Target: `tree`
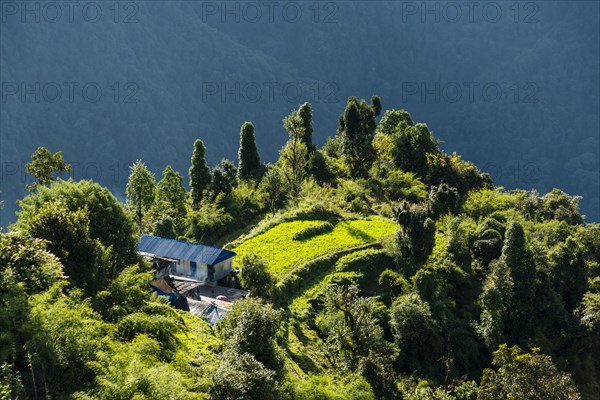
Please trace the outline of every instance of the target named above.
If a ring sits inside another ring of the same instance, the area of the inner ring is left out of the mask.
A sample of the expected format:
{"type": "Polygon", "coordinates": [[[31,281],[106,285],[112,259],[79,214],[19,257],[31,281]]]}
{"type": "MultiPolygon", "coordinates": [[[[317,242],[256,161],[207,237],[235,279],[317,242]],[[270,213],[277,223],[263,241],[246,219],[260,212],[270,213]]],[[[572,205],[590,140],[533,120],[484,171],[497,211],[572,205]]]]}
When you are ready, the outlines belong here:
{"type": "Polygon", "coordinates": [[[409,127],[415,125],[410,115],[407,111],[403,110],[386,110],[379,123],[377,128],[377,132],[388,136],[393,135],[397,127],[400,123],[404,123],[404,128],[409,127]]]}
{"type": "Polygon", "coordinates": [[[265,195],[265,201],[274,216],[278,205],[285,197],[285,191],[284,182],[279,169],[275,166],[269,165],[261,183],[262,188],[265,195]]]}
{"type": "Polygon", "coordinates": [[[477,259],[482,261],[484,265],[488,265],[493,260],[500,258],[502,251],[504,238],[503,238],[506,228],[503,224],[494,218],[488,218],[477,230],[472,247],[473,256],[477,259]]]}
{"type": "Polygon", "coordinates": [[[238,152],[238,175],[241,180],[249,180],[259,178],[261,167],[260,159],[255,138],[254,127],[251,122],[244,122],[241,128],[240,135],[240,144],[238,152]]]}
{"type": "Polygon", "coordinates": [[[551,192],[548,193],[541,198],[541,206],[539,212],[539,216],[541,220],[555,219],[566,222],[569,224],[574,225],[583,224],[583,217],[579,210],[579,201],[581,200],[581,196],[570,196],[558,189],[554,188],[551,192]]]}
{"type": "Polygon", "coordinates": [[[164,238],[177,239],[177,230],[173,218],[167,215],[168,216],[159,217],[155,224],[154,235],[164,238]]]}
{"type": "Polygon", "coordinates": [[[485,369],[478,392],[478,400],[534,399],[547,400],[579,400],[580,396],[574,383],[569,374],[561,372],[557,369],[549,356],[541,354],[539,348],[534,348],[531,353],[525,353],[517,346],[510,348],[504,343],[493,354],[493,365],[496,369],[485,369]]]}
{"type": "Polygon", "coordinates": [[[330,364],[341,371],[348,371],[361,373],[369,381],[378,397],[383,398],[396,398],[395,375],[392,368],[392,363],[397,355],[393,346],[383,338],[383,330],[379,324],[377,310],[380,305],[374,298],[359,297],[359,289],[356,285],[346,286],[330,285],[325,295],[325,308],[322,314],[317,318],[317,325],[327,338],[324,345],[325,354],[330,364]]]}
{"type": "Polygon", "coordinates": [[[556,292],[561,296],[565,303],[565,307],[568,311],[572,311],[580,302],[584,294],[588,289],[588,268],[585,262],[584,250],[574,237],[570,236],[565,242],[560,244],[550,252],[549,257],[552,262],[552,273],[556,292]]]}
{"type": "Polygon", "coordinates": [[[48,251],[44,240],[34,238],[22,231],[6,233],[0,233],[0,399],[19,399],[27,396],[20,396],[18,369],[24,365],[24,341],[31,336],[27,324],[29,320],[31,307],[29,301],[32,295],[46,291],[55,284],[64,280],[63,267],[57,257],[48,251]],[[13,373],[13,365],[18,368],[13,373]]]}
{"type": "Polygon", "coordinates": [[[370,105],[373,111],[375,116],[377,116],[381,113],[382,109],[382,106],[380,97],[376,95],[373,95],[371,98],[371,105],[370,105]]]}
{"type": "Polygon", "coordinates": [[[212,173],[211,190],[212,200],[216,199],[218,195],[222,193],[228,195],[232,192],[233,188],[237,187],[238,183],[237,178],[237,170],[233,162],[228,160],[223,159],[220,163],[221,164],[214,167],[212,173]]]}
{"type": "Polygon", "coordinates": [[[304,102],[298,109],[297,113],[300,118],[303,129],[303,134],[301,140],[306,146],[309,157],[312,153],[316,151],[316,147],[313,143],[312,111],[310,103],[304,102]]]}
{"type": "Polygon", "coordinates": [[[32,155],[32,161],[25,165],[25,171],[33,175],[36,180],[33,184],[27,186],[28,191],[33,191],[40,185],[48,185],[57,178],[54,176],[62,173],[71,171],[71,165],[64,162],[63,156],[61,150],[53,154],[45,147],[39,147],[32,155]]]}
{"type": "Polygon", "coordinates": [[[446,213],[455,213],[458,209],[460,197],[457,190],[442,182],[438,187],[432,187],[429,196],[429,205],[433,217],[436,218],[446,213]]]}
{"type": "Polygon", "coordinates": [[[484,340],[488,349],[493,350],[497,349],[499,345],[505,341],[505,329],[507,321],[508,311],[511,305],[513,293],[513,283],[508,269],[505,263],[496,260],[491,262],[490,267],[490,272],[483,286],[483,291],[480,297],[480,302],[482,309],[479,322],[476,327],[479,334],[484,340]]]}
{"type": "Polygon", "coordinates": [[[280,322],[280,316],[278,311],[274,310],[272,306],[259,299],[248,298],[243,300],[235,301],[227,314],[217,325],[217,332],[224,342],[226,348],[238,354],[248,353],[253,356],[256,360],[270,369],[280,373],[282,366],[282,362],[274,346],[274,341],[280,322]]]}
{"type": "Polygon", "coordinates": [[[61,201],[71,213],[86,208],[89,221],[89,231],[91,239],[98,239],[106,249],[112,248],[113,259],[112,263],[113,269],[111,276],[114,277],[124,266],[129,265],[138,261],[138,256],[136,252],[135,226],[131,219],[124,209],[121,203],[105,188],[94,182],[87,180],[77,182],[70,180],[66,181],[60,180],[53,183],[48,187],[40,186],[35,195],[29,195],[19,202],[21,209],[17,214],[18,219],[15,225],[15,229],[27,230],[32,220],[39,212],[46,202],[61,201]]]}
{"type": "Polygon", "coordinates": [[[513,292],[517,308],[521,308],[531,304],[535,293],[535,286],[536,270],[532,252],[527,245],[524,231],[521,224],[517,221],[512,221],[509,226],[506,232],[504,244],[500,261],[506,264],[510,272],[513,283],[513,292]]]}
{"type": "Polygon", "coordinates": [[[285,146],[281,149],[279,161],[285,179],[291,195],[295,200],[298,196],[300,191],[300,186],[306,175],[306,170],[308,159],[308,150],[303,138],[305,134],[305,128],[302,120],[297,111],[293,110],[289,115],[284,118],[283,125],[289,135],[289,139],[285,146]]]}
{"type": "Polygon", "coordinates": [[[588,292],[584,296],[579,309],[578,313],[581,322],[583,326],[592,331],[596,329],[600,330],[600,293],[595,293],[588,292]]]}
{"type": "Polygon", "coordinates": [[[106,258],[108,252],[98,241],[91,238],[89,227],[90,222],[86,208],[74,212],[69,210],[61,200],[45,202],[28,224],[27,231],[32,237],[45,240],[50,251],[57,256],[64,268],[64,272],[75,286],[83,289],[89,295],[95,293],[106,285],[111,270],[106,258]]]}
{"type": "Polygon", "coordinates": [[[366,176],[375,158],[375,152],[372,143],[376,127],[375,112],[372,106],[368,105],[364,100],[359,101],[353,96],[348,99],[344,113],[340,118],[338,132],[341,136],[342,140],[342,152],[346,164],[352,177],[359,177],[366,176]]]}
{"type": "Polygon", "coordinates": [[[532,317],[534,306],[536,287],[536,269],[533,254],[527,245],[524,231],[521,225],[518,221],[512,221],[506,231],[504,245],[502,250],[502,254],[499,261],[505,265],[510,274],[510,278],[512,282],[512,294],[506,330],[509,335],[510,340],[524,344],[534,328],[532,317]]]}
{"type": "Polygon", "coordinates": [[[395,141],[394,147],[392,153],[396,166],[404,171],[413,172],[421,177],[426,177],[428,169],[428,155],[435,155],[440,153],[439,147],[433,135],[426,124],[419,123],[414,125],[403,124],[401,123],[396,126],[393,134],[395,141]]]}
{"type": "Polygon", "coordinates": [[[240,354],[230,351],[226,351],[221,357],[221,361],[213,375],[213,381],[214,385],[211,391],[213,398],[220,400],[236,400],[240,399],[257,400],[273,400],[277,398],[277,383],[275,379],[275,372],[267,368],[249,353],[244,353],[240,354]]]}
{"type": "Polygon", "coordinates": [[[206,149],[204,143],[198,138],[194,143],[194,148],[191,160],[191,165],[189,170],[189,174],[191,193],[191,204],[194,209],[198,209],[203,198],[204,191],[209,187],[211,180],[211,175],[210,170],[205,159],[205,155],[206,149]]]}
{"type": "Polygon", "coordinates": [[[126,188],[127,203],[131,209],[133,209],[137,219],[138,227],[140,233],[143,233],[143,220],[144,214],[152,205],[154,201],[154,193],[156,182],[153,174],[152,174],[141,160],[137,160],[130,168],[130,174],[126,188]]]}
{"type": "Polygon", "coordinates": [[[312,153],[309,158],[307,168],[308,174],[315,179],[315,181],[321,184],[326,183],[331,183],[335,178],[334,174],[330,171],[325,157],[322,151],[318,150],[312,153]]]}
{"type": "MultiPolygon", "coordinates": [[[[429,212],[428,208],[417,204],[412,204],[406,201],[402,201],[393,208],[393,219],[402,226],[397,233],[396,241],[405,265],[409,265],[426,260],[429,255],[432,251],[435,243],[435,223],[429,216],[429,212]]],[[[411,274],[415,271],[405,271],[411,274]]]]}
{"type": "Polygon", "coordinates": [[[48,289],[55,283],[64,278],[62,267],[58,258],[47,250],[47,245],[43,239],[33,238],[21,231],[6,233],[0,233],[0,274],[1,278],[0,283],[1,293],[8,293],[11,286],[19,285],[27,294],[38,293],[48,289]]]}
{"type": "Polygon", "coordinates": [[[384,292],[387,296],[388,301],[389,300],[402,293],[409,287],[409,285],[405,278],[396,272],[390,269],[385,269],[380,275],[378,279],[379,286],[383,288],[384,292]]]}
{"type": "Polygon", "coordinates": [[[186,214],[186,207],[187,193],[183,184],[183,177],[169,165],[162,171],[162,178],[156,186],[154,205],[154,210],[158,218],[170,216],[175,223],[176,231],[181,232],[186,214]]]}
{"type": "Polygon", "coordinates": [[[432,315],[429,305],[416,294],[407,294],[396,298],[392,304],[390,311],[390,324],[394,338],[400,352],[400,364],[402,369],[407,372],[414,371],[425,372],[429,372],[436,361],[434,353],[432,352],[434,339],[439,329],[437,323],[432,315]]]}
{"type": "Polygon", "coordinates": [[[274,278],[268,270],[267,262],[262,258],[251,250],[243,255],[241,262],[242,264],[240,276],[240,283],[245,290],[249,291],[252,296],[260,297],[266,300],[271,298],[274,285],[274,278]]]}
{"type": "Polygon", "coordinates": [[[200,208],[189,213],[187,221],[187,225],[186,236],[199,242],[208,243],[214,243],[216,238],[222,237],[224,231],[235,219],[217,202],[205,202],[200,208]]]}
{"type": "Polygon", "coordinates": [[[238,185],[237,173],[237,169],[233,161],[225,159],[221,159],[220,167],[222,170],[225,178],[231,186],[233,188],[237,187],[238,185]]]}

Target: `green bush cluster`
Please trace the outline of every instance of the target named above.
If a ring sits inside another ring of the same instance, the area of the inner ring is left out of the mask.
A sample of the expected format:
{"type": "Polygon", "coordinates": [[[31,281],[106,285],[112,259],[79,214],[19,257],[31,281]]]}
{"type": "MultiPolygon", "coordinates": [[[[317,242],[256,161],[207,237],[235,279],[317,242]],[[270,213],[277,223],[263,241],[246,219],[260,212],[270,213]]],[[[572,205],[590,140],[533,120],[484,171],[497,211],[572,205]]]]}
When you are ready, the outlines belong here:
{"type": "Polygon", "coordinates": [[[325,222],[302,229],[293,234],[292,240],[301,241],[312,238],[312,237],[317,236],[324,233],[331,232],[335,226],[329,222],[325,222]]]}

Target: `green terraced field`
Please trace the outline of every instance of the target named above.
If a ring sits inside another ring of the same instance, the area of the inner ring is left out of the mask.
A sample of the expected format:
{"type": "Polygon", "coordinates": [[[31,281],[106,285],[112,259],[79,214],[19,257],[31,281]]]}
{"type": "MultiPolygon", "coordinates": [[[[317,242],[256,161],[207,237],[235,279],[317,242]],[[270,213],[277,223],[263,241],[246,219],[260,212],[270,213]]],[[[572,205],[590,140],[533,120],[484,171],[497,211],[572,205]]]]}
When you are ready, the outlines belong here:
{"type": "Polygon", "coordinates": [[[246,251],[252,250],[263,257],[267,262],[272,273],[278,278],[292,267],[302,262],[307,261],[329,252],[372,242],[396,232],[398,225],[392,221],[381,217],[370,217],[366,219],[343,221],[337,223],[332,231],[303,241],[292,240],[292,236],[301,229],[321,224],[323,221],[311,221],[301,220],[281,223],[262,234],[247,240],[233,250],[239,255],[234,258],[234,268],[239,268],[242,256],[246,251]]]}

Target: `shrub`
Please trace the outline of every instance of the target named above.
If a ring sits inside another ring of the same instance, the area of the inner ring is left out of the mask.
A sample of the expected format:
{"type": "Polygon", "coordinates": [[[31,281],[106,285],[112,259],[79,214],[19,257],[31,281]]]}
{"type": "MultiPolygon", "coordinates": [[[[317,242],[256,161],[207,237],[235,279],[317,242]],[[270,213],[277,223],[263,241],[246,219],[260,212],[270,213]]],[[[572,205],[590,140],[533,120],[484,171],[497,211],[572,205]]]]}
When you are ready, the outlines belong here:
{"type": "Polygon", "coordinates": [[[223,354],[221,363],[213,375],[214,386],[211,391],[214,399],[223,400],[235,400],[239,399],[258,400],[273,400],[277,398],[277,387],[275,379],[275,372],[267,368],[248,353],[239,353],[228,351],[223,354]]]}
{"type": "Polygon", "coordinates": [[[292,236],[292,240],[300,241],[308,239],[318,235],[332,231],[334,227],[330,222],[323,222],[323,223],[305,228],[298,231],[292,236]]]}
{"type": "Polygon", "coordinates": [[[55,255],[47,251],[45,243],[39,239],[32,239],[19,232],[13,232],[6,234],[0,234],[0,273],[2,277],[0,280],[0,292],[4,293],[8,293],[10,289],[20,283],[22,289],[29,294],[34,293],[38,293],[47,289],[53,284],[59,280],[64,278],[62,267],[55,255]]]}
{"type": "Polygon", "coordinates": [[[235,301],[230,310],[217,325],[217,334],[223,340],[226,349],[231,350],[240,355],[246,353],[252,355],[258,362],[275,371],[281,372],[282,362],[276,350],[274,340],[280,324],[280,313],[270,305],[259,299],[247,298],[247,299],[235,301]]]}
{"type": "Polygon", "coordinates": [[[99,310],[105,320],[113,322],[140,309],[151,299],[151,291],[147,281],[152,279],[153,274],[150,272],[143,272],[139,265],[133,265],[128,267],[116,278],[110,282],[106,290],[100,291],[94,299],[95,310],[99,310]]]}
{"type": "Polygon", "coordinates": [[[155,225],[154,234],[160,237],[172,239],[176,239],[176,232],[174,220],[171,216],[164,216],[157,220],[155,225]]]}
{"type": "Polygon", "coordinates": [[[50,398],[65,398],[67,394],[92,382],[94,376],[90,365],[96,358],[98,352],[105,349],[112,330],[111,326],[101,321],[98,315],[92,310],[87,301],[83,301],[76,291],[71,291],[73,297],[66,297],[61,293],[62,287],[59,283],[47,291],[31,297],[32,306],[30,319],[27,323],[31,337],[27,344],[27,349],[30,354],[29,363],[37,376],[44,375],[48,385],[47,389],[50,398]]]}
{"type": "Polygon", "coordinates": [[[126,316],[117,324],[118,332],[123,339],[130,340],[134,339],[138,334],[145,334],[156,339],[161,345],[162,355],[165,360],[170,360],[179,346],[180,342],[176,335],[177,332],[181,331],[182,327],[177,321],[171,318],[160,315],[150,315],[141,312],[137,312],[126,316]]]}
{"type": "Polygon", "coordinates": [[[342,379],[336,380],[332,377],[325,375],[315,375],[289,383],[288,386],[293,393],[293,398],[299,400],[312,400],[316,399],[323,400],[374,400],[375,396],[370,385],[361,375],[355,374],[351,374],[342,379]]]}
{"type": "Polygon", "coordinates": [[[407,292],[410,288],[408,281],[402,276],[396,272],[390,269],[385,269],[379,276],[378,282],[385,292],[387,296],[388,300],[402,293],[407,292]]]}
{"type": "Polygon", "coordinates": [[[191,239],[198,241],[210,242],[214,242],[215,238],[223,234],[222,228],[234,221],[233,220],[232,216],[217,204],[213,203],[204,204],[199,210],[191,212],[189,215],[189,227],[186,236],[191,239]]]}
{"type": "Polygon", "coordinates": [[[274,278],[268,270],[268,267],[264,259],[252,251],[243,254],[241,263],[242,265],[240,276],[240,283],[245,290],[249,291],[251,295],[267,299],[271,298],[274,282],[274,278]]]}
{"type": "Polygon", "coordinates": [[[389,172],[383,181],[384,187],[387,197],[391,200],[405,199],[414,202],[420,202],[427,197],[426,187],[419,178],[417,178],[414,174],[397,170],[389,172]]]}
{"type": "Polygon", "coordinates": [[[24,389],[19,373],[13,370],[13,367],[8,364],[4,363],[0,365],[0,399],[4,400],[24,398],[24,389]]]}

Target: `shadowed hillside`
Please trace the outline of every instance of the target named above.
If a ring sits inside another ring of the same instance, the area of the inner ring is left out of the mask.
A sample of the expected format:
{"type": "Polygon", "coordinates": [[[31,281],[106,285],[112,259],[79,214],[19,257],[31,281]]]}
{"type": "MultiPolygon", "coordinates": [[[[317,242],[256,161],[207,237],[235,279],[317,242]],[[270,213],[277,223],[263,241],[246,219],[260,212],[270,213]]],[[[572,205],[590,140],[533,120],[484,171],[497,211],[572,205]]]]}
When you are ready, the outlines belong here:
{"type": "Polygon", "coordinates": [[[1,29],[2,83],[1,138],[3,225],[14,221],[15,199],[22,196],[25,177],[22,166],[38,145],[61,150],[74,165],[73,177],[97,179],[121,196],[129,164],[141,156],[156,173],[167,158],[174,168],[185,174],[194,138],[201,137],[209,147],[208,161],[214,165],[222,158],[236,158],[239,127],[244,120],[254,121],[263,159],[273,161],[286,138],[279,122],[295,105],[307,100],[313,104],[316,142],[323,145],[325,137],[334,133],[337,125],[326,115],[339,114],[348,95],[380,94],[389,108],[406,108],[417,118],[425,119],[448,152],[457,151],[490,173],[495,183],[508,187],[537,188],[542,194],[555,187],[584,196],[581,205],[589,220],[599,220],[598,111],[598,4],[593,2],[545,2],[521,4],[517,7],[500,3],[498,18],[489,3],[479,3],[472,16],[462,7],[459,17],[443,3],[435,3],[429,11],[417,3],[363,2],[282,3],[270,11],[264,7],[257,12],[243,3],[155,1],[102,6],[97,22],[91,9],[76,9],[70,21],[67,8],[55,24],[50,10],[40,9],[39,23],[35,14],[23,14],[22,7],[4,9],[1,29]]]}

